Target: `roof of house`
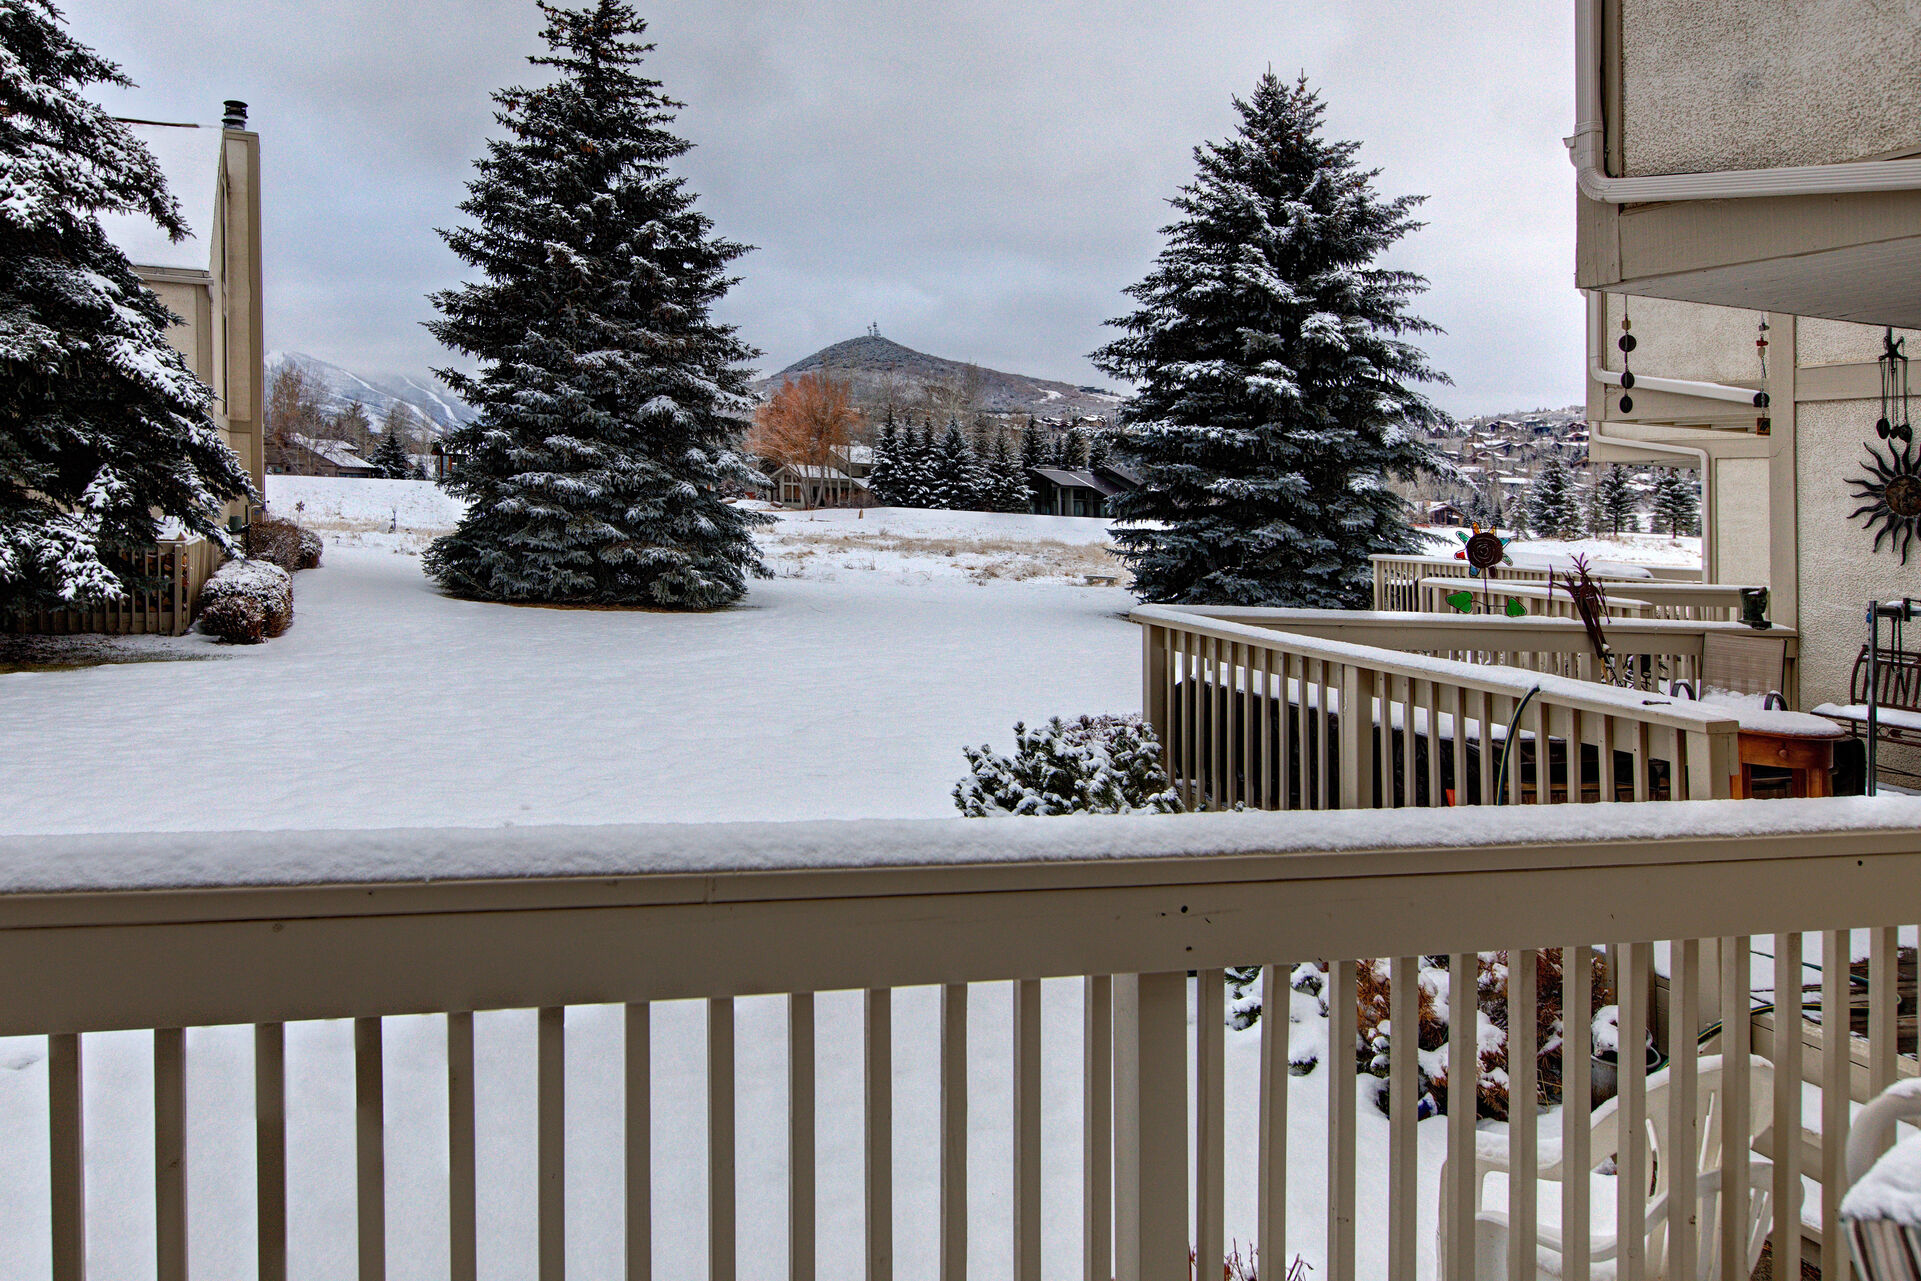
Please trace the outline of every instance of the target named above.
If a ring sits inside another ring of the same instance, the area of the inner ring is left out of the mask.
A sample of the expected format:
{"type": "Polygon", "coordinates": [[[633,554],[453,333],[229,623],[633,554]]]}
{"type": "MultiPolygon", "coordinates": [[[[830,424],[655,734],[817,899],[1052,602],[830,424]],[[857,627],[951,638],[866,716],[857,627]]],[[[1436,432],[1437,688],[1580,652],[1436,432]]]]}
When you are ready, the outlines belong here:
{"type": "Polygon", "coordinates": [[[354,445],[346,441],[293,434],[288,438],[295,444],[306,449],[342,469],[363,469],[371,472],[379,469],[359,454],[354,445]]]}
{"type": "Polygon", "coordinates": [[[847,446],[834,446],[832,451],[835,456],[850,465],[871,465],[874,461],[874,451],[872,445],[852,444],[847,446]]]}
{"type": "Polygon", "coordinates": [[[104,213],[98,218],[105,233],[135,266],[210,271],[212,239],[224,130],[188,124],[129,122],[124,126],[154,154],[191,234],[177,243],[144,215],[104,213]]]}
{"type": "Polygon", "coordinates": [[[804,480],[826,480],[845,481],[857,486],[866,487],[869,483],[864,479],[851,477],[841,470],[831,467],[821,467],[805,464],[785,464],[775,473],[777,477],[785,473],[804,480]]]}
{"type": "Polygon", "coordinates": [[[1042,467],[1030,468],[1030,471],[1061,487],[1075,487],[1092,489],[1105,497],[1122,491],[1120,487],[1090,471],[1084,470],[1070,470],[1042,467]]]}

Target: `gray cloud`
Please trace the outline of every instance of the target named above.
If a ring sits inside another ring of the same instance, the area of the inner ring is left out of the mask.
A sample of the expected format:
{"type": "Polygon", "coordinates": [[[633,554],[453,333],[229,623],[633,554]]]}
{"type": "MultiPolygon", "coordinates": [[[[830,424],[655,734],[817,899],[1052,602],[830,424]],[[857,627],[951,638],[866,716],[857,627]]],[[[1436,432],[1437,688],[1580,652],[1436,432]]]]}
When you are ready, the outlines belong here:
{"type": "MultiPolygon", "coordinates": [[[[876,321],[889,337],[938,354],[1075,382],[1108,381],[1084,360],[1159,247],[1167,197],[1191,175],[1191,147],[1232,129],[1231,94],[1247,92],[1264,67],[1305,72],[1325,93],[1333,133],[1358,139],[1384,193],[1425,192],[1427,227],[1399,246],[1394,261],[1432,279],[1421,311],[1448,330],[1430,349],[1458,385],[1436,397],[1456,412],[1571,402],[1581,395],[1581,310],[1572,286],[1573,176],[1559,140],[1571,121],[1571,24],[1558,6],[1345,0],[1252,3],[1047,5],[981,0],[909,7],[831,0],[800,6],[725,0],[641,4],[660,48],[648,67],[686,107],[679,127],[697,146],[681,167],[724,234],[757,245],[723,310],[776,368],[876,321]]],[[[76,34],[121,63],[142,87],[106,100],[125,115],[213,122],[223,97],[246,99],[263,146],[269,341],[365,370],[419,370],[449,359],[417,323],[432,315],[423,295],[463,276],[432,228],[453,223],[471,164],[492,127],[490,90],[533,79],[538,13],[508,0],[302,1],[91,0],[68,15],[76,34]]]]}

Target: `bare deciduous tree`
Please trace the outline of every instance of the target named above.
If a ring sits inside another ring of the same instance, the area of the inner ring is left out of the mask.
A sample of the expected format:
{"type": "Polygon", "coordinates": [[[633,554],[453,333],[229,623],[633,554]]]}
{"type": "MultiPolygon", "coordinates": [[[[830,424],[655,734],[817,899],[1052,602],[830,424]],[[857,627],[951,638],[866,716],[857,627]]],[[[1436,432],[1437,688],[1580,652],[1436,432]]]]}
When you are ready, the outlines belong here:
{"type": "Polygon", "coordinates": [[[806,479],[802,490],[807,507],[819,505],[830,469],[834,467],[837,451],[845,451],[861,422],[860,413],[851,406],[848,385],[826,373],[809,373],[783,383],[770,399],[757,410],[747,442],[750,452],[780,464],[798,467],[806,479]]]}

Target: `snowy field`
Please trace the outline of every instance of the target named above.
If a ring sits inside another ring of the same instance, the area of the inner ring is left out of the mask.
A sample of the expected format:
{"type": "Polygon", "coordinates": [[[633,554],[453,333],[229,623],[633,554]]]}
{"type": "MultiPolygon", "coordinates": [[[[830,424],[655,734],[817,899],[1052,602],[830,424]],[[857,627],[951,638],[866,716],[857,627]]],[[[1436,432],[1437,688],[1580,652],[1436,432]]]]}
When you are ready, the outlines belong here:
{"type": "MultiPolygon", "coordinates": [[[[499,607],[445,599],[421,575],[417,552],[459,514],[439,490],[421,483],[272,477],[269,501],[329,539],[324,568],[297,576],[295,628],[271,644],[237,650],[196,637],[126,647],[158,661],[0,675],[0,831],[198,830],[950,815],[962,743],[1009,743],[1013,721],[1137,707],[1139,643],[1122,586],[1088,585],[1116,574],[1103,520],[916,511],[785,513],[760,537],[777,577],[754,585],[743,607],[708,615],[499,607]]],[[[293,1276],[319,1279],[352,1273],[352,1031],[348,1023],[306,1023],[289,1029],[293,1276]]],[[[152,1276],[151,1048],[146,1034],[87,1037],[90,1255],[97,1276],[152,1276]]],[[[189,1032],[193,1269],[197,1276],[250,1276],[253,1240],[251,1116],[251,1035],[243,1028],[189,1032]]],[[[390,1276],[445,1275],[445,1069],[439,1019],[388,1021],[389,1181],[390,1276]]],[[[533,1014],[513,1012],[478,1017],[482,1275],[519,1277],[533,1272],[533,1014]]],[[[618,1011],[595,1007],[569,1011],[569,1275],[619,1275],[620,1043],[618,1011]]],[[[696,1003],[657,1008],[653,1064],[657,1275],[677,1275],[704,1255],[704,1013],[696,1003]]],[[[937,1214],[937,993],[902,991],[895,1013],[897,1251],[900,1276],[932,1275],[937,1214]]],[[[1009,1275],[1009,1009],[1005,985],[979,985],[970,1008],[971,1277],[991,1281],[1009,1275]]],[[[854,994],[823,994],[819,1004],[821,1275],[857,1275],[860,1244],[859,1008],[854,994]]],[[[8,1276],[45,1276],[45,1042],[0,1040],[0,1238],[28,1245],[9,1252],[8,1276]]],[[[1047,1276],[1079,1273],[1080,985],[1046,984],[1044,1240],[1047,1276]]],[[[741,1276],[772,1279],[786,1273],[784,1129],[745,1123],[740,1128],[741,1276]]],[[[1321,1265],[1327,1067],[1294,1082],[1289,1251],[1321,1265]]],[[[1228,1236],[1245,1243],[1253,1232],[1256,1034],[1229,1031],[1228,1236]]],[[[760,998],[739,1002],[739,1116],[780,1117],[785,1106],[784,1004],[760,998]]],[[[1371,1104],[1372,1081],[1339,1074],[1335,1088],[1360,1088],[1360,1275],[1385,1274],[1385,1122],[1371,1104]]],[[[1432,1214],[1445,1123],[1421,1124],[1422,1271],[1431,1271],[1432,1214]]],[[[1311,999],[1296,998],[1296,1050],[1325,1046],[1325,1023],[1311,999]]]]}

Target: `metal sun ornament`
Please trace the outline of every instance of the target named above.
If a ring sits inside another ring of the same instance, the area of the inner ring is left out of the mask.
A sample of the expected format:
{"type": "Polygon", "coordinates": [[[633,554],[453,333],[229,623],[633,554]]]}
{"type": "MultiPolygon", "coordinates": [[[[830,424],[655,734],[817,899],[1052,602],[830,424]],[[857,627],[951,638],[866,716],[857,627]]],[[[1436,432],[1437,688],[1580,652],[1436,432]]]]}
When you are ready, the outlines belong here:
{"type": "MultiPolygon", "coordinates": [[[[1471,577],[1481,578],[1491,583],[1495,566],[1514,563],[1505,550],[1511,540],[1502,538],[1493,530],[1483,530],[1476,524],[1468,531],[1456,530],[1456,535],[1464,545],[1462,550],[1455,553],[1455,557],[1468,563],[1471,577]]],[[[1446,598],[1449,604],[1462,613],[1471,612],[1473,600],[1471,590],[1452,594],[1446,598]]],[[[1525,605],[1515,598],[1508,598],[1504,612],[1511,617],[1519,617],[1527,612],[1525,605]]],[[[1486,612],[1494,612],[1489,604],[1486,612]]]]}
{"type": "Polygon", "coordinates": [[[1871,443],[1863,444],[1868,456],[1865,476],[1848,479],[1860,504],[1850,515],[1850,519],[1865,518],[1864,524],[1876,533],[1872,551],[1879,552],[1884,540],[1899,553],[1904,566],[1916,537],[1921,535],[1921,457],[1916,457],[1909,396],[1909,360],[1903,350],[1905,339],[1896,339],[1891,328],[1885,333],[1881,367],[1881,414],[1876,423],[1877,436],[1889,446],[1885,456],[1871,443]]]}

